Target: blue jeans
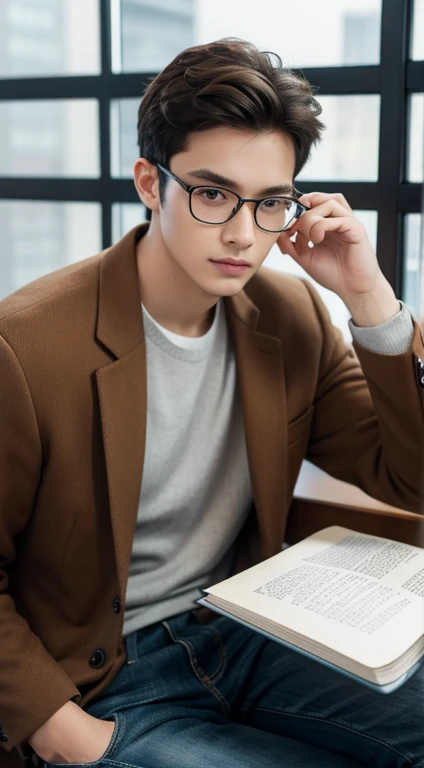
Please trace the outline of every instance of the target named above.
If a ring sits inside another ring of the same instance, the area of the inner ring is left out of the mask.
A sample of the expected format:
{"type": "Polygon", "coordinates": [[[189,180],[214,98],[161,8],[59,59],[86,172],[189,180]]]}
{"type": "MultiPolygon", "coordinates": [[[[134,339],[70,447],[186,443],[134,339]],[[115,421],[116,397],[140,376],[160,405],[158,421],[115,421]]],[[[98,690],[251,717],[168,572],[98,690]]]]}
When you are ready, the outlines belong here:
{"type": "Polygon", "coordinates": [[[355,768],[359,765],[380,768],[424,768],[424,670],[423,666],[399,690],[387,695],[375,692],[320,664],[282,646],[226,617],[217,616],[209,624],[202,624],[194,609],[133,633],[126,638],[127,662],[107,689],[87,706],[87,711],[98,718],[115,720],[114,734],[105,755],[91,766],[114,768],[263,768],[355,768]]]}

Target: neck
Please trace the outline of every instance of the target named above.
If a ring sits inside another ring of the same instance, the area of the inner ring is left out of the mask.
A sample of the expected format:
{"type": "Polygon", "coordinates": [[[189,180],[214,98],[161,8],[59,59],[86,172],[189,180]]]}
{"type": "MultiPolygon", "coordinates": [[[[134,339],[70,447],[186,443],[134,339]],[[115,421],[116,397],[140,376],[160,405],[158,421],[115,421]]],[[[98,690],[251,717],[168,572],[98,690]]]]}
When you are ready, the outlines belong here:
{"type": "Polygon", "coordinates": [[[151,316],[166,329],[183,336],[196,337],[204,335],[209,329],[213,321],[214,309],[219,297],[208,294],[195,284],[172,257],[167,248],[158,224],[152,220],[146,233],[136,246],[136,257],[141,301],[151,316]]]}

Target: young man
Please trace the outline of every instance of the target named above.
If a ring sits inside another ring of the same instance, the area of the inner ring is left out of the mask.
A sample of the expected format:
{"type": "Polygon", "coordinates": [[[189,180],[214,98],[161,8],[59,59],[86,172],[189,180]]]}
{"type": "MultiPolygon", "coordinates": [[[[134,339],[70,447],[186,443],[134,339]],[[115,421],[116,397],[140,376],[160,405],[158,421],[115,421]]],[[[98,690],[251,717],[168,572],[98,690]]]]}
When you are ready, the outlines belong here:
{"type": "Polygon", "coordinates": [[[420,472],[424,421],[423,338],[418,325],[384,278],[365,232],[342,195],[315,193],[297,197],[293,184],[322,128],[311,88],[247,42],[229,40],[185,50],[149,85],[139,110],[140,157],[134,165],[135,185],[152,218],[103,253],[47,276],[12,295],[0,304],[0,735],[2,768],[20,765],[27,754],[37,763],[160,768],[276,766],[424,766],[424,674],[421,670],[388,699],[227,619],[195,606],[203,588],[280,551],[294,485],[303,458],[391,504],[420,513],[420,472]],[[346,345],[311,283],[259,268],[275,242],[321,284],[337,293],[350,309],[354,349],[346,345]]]}

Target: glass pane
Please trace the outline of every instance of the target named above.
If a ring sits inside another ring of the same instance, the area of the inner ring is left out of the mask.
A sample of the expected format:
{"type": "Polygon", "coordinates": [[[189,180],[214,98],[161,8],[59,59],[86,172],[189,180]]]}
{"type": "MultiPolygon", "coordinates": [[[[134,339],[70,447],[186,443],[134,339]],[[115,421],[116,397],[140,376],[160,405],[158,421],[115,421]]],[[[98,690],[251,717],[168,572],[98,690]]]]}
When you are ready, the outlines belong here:
{"type": "Polygon", "coordinates": [[[301,5],[293,4],[292,0],[260,0],[244,0],[242,14],[238,4],[220,0],[211,3],[207,0],[201,0],[198,5],[198,17],[196,21],[196,43],[203,43],[225,36],[234,36],[253,41],[259,48],[279,53],[286,67],[334,66],[360,64],[378,64],[380,59],[381,0],[328,0],[302,0],[301,5]]]}
{"type": "Polygon", "coordinates": [[[313,180],[376,181],[378,177],[379,125],[380,95],[343,95],[341,96],[322,96],[318,99],[323,109],[321,118],[325,125],[322,141],[315,146],[310,159],[296,180],[313,180]]]}
{"type": "Polygon", "coordinates": [[[351,65],[356,64],[378,64],[380,59],[381,0],[319,0],[302,0],[301,6],[289,0],[244,0],[243,5],[225,0],[196,0],[177,0],[177,2],[145,0],[115,0],[113,19],[114,71],[159,71],[186,47],[230,36],[247,39],[264,49],[279,53],[287,67],[351,65]]]}
{"type": "Polygon", "coordinates": [[[354,213],[355,217],[363,224],[366,230],[372,246],[375,252],[377,247],[377,233],[378,215],[376,211],[368,210],[355,210],[354,213]]]}
{"type": "Polygon", "coordinates": [[[100,70],[99,19],[99,0],[3,0],[0,4],[0,78],[71,75],[82,74],[98,74],[100,70]]]}
{"type": "MultiPolygon", "coordinates": [[[[346,306],[337,294],[325,288],[309,277],[306,271],[299,265],[288,255],[283,255],[276,244],[271,250],[264,262],[264,266],[269,267],[278,271],[294,275],[308,280],[313,283],[326,305],[331,317],[333,324],[341,330],[345,339],[349,344],[352,340],[352,336],[348,325],[348,321],[351,316],[346,306]]],[[[373,248],[376,249],[378,215],[376,211],[368,210],[355,210],[354,213],[356,218],[365,226],[373,248]]]]}
{"type": "Polygon", "coordinates": [[[141,99],[135,98],[130,99],[114,100],[111,104],[111,173],[112,177],[116,177],[133,178],[133,165],[139,154],[137,143],[137,119],[138,109],[141,99]]]}
{"type": "Polygon", "coordinates": [[[112,242],[115,243],[131,229],[141,223],[147,221],[146,216],[146,211],[145,206],[140,203],[114,203],[112,206],[112,242]]]}
{"type": "Polygon", "coordinates": [[[414,0],[414,6],[412,36],[411,55],[412,59],[419,60],[424,60],[424,0],[414,0]]]}
{"type": "Polygon", "coordinates": [[[142,71],[153,72],[160,71],[182,50],[195,44],[194,37],[194,0],[132,0],[112,0],[112,65],[115,72],[125,72],[142,71]]]}
{"type": "Polygon", "coordinates": [[[22,286],[41,276],[66,265],[96,254],[101,250],[101,204],[94,203],[19,201],[4,201],[0,202],[0,230],[2,234],[2,248],[0,260],[0,299],[22,286]]]}
{"type": "Polygon", "coordinates": [[[424,146],[424,94],[415,93],[410,98],[408,149],[407,176],[407,181],[412,182],[422,182],[424,178],[424,164],[423,160],[424,146]]]}
{"type": "Polygon", "coordinates": [[[424,296],[420,296],[420,288],[421,270],[424,269],[423,256],[420,260],[420,247],[422,218],[420,214],[409,214],[405,216],[405,253],[403,279],[403,292],[402,299],[412,310],[416,317],[424,321],[424,308],[420,302],[424,301],[424,296]]]}
{"type": "Polygon", "coordinates": [[[98,101],[92,99],[23,101],[0,101],[0,176],[79,177],[83,178],[100,176],[99,151],[99,134],[98,101]]]}

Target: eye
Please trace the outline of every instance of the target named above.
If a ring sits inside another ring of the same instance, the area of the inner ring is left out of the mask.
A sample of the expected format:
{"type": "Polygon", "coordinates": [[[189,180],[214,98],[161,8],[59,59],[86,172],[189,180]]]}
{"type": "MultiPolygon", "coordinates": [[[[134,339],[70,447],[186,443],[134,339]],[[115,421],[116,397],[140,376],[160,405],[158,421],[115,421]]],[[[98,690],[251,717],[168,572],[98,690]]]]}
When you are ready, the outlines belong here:
{"type": "Polygon", "coordinates": [[[261,208],[262,208],[268,211],[273,211],[279,208],[284,208],[284,207],[288,208],[292,205],[291,201],[284,198],[269,198],[261,201],[261,208]]]}
{"type": "Polygon", "coordinates": [[[209,202],[213,202],[226,199],[222,192],[216,188],[204,188],[200,189],[195,192],[205,200],[209,202]]]}

